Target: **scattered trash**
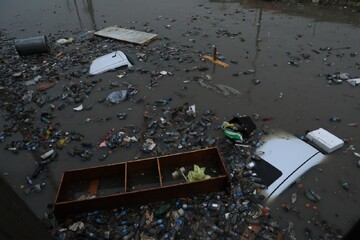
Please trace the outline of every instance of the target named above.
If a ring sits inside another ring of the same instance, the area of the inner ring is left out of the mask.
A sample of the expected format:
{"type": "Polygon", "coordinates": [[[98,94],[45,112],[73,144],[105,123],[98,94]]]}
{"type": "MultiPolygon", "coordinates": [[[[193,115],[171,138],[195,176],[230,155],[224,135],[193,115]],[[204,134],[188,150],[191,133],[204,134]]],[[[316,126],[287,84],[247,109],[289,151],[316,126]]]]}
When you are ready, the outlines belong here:
{"type": "Polygon", "coordinates": [[[347,82],[354,86],[358,86],[360,83],[360,78],[353,78],[355,79],[350,79],[346,80],[347,82]]]}
{"type": "Polygon", "coordinates": [[[156,39],[159,35],[155,34],[143,32],[128,29],[117,27],[119,26],[112,26],[101,30],[94,33],[95,35],[114,39],[127,42],[139,44],[141,45],[146,44],[156,39]]]}
{"type": "Polygon", "coordinates": [[[35,77],[31,80],[26,81],[24,84],[27,86],[35,84],[41,79],[41,76],[39,75],[35,77]]]}
{"type": "Polygon", "coordinates": [[[100,149],[102,147],[107,147],[107,145],[106,141],[104,141],[100,143],[99,145],[100,149]]]}
{"type": "Polygon", "coordinates": [[[107,136],[104,137],[101,141],[99,145],[100,148],[106,148],[113,151],[114,150],[119,147],[123,147],[126,148],[130,146],[132,142],[137,142],[138,138],[134,136],[130,136],[130,134],[134,134],[139,133],[137,129],[133,127],[129,127],[128,129],[121,129],[124,131],[116,131],[112,130],[108,132],[107,136]]]}
{"type": "Polygon", "coordinates": [[[340,84],[344,81],[349,79],[349,73],[345,73],[337,72],[333,74],[328,74],[326,77],[327,81],[331,83],[340,84]]]}
{"type": "Polygon", "coordinates": [[[255,132],[256,128],[256,126],[252,120],[249,116],[239,116],[241,117],[236,117],[232,118],[229,122],[223,122],[222,127],[222,129],[225,135],[229,138],[233,140],[238,143],[242,143],[251,137],[254,132],[255,132]]]}
{"type": "Polygon", "coordinates": [[[305,196],[310,200],[314,202],[317,202],[321,200],[321,198],[314,190],[310,189],[309,189],[305,192],[305,196]]]}
{"type": "Polygon", "coordinates": [[[349,191],[350,187],[349,183],[344,179],[340,179],[340,183],[343,189],[347,191],[349,191]]]}
{"type": "Polygon", "coordinates": [[[119,118],[117,119],[123,120],[127,118],[127,113],[118,113],[116,116],[119,118]]]}
{"type": "Polygon", "coordinates": [[[84,223],[82,222],[77,222],[73,223],[70,227],[69,225],[69,230],[73,231],[74,232],[81,230],[85,227],[84,223]]]}
{"type": "Polygon", "coordinates": [[[72,43],[74,39],[72,38],[65,39],[63,38],[61,39],[59,39],[55,42],[58,44],[68,44],[72,43]]]}
{"type": "Polygon", "coordinates": [[[332,117],[330,117],[329,120],[331,122],[341,122],[341,118],[334,116],[332,117]]]}
{"type": "Polygon", "coordinates": [[[122,74],[117,75],[117,76],[120,80],[122,78],[127,74],[124,73],[122,74]]]}
{"type": "Polygon", "coordinates": [[[108,100],[108,102],[113,104],[117,104],[126,100],[127,98],[127,90],[119,90],[121,91],[116,91],[111,93],[106,99],[107,102],[108,100]]]}
{"type": "Polygon", "coordinates": [[[329,132],[322,128],[309,132],[306,136],[307,140],[308,139],[323,150],[328,153],[334,152],[336,150],[340,148],[344,145],[344,141],[329,132]]]}
{"type": "Polygon", "coordinates": [[[50,48],[48,45],[47,37],[43,35],[43,36],[34,37],[22,39],[16,39],[15,42],[15,47],[19,55],[29,55],[42,53],[46,53],[50,52],[50,48]]]}
{"type": "Polygon", "coordinates": [[[185,171],[186,171],[184,167],[182,167],[178,169],[172,173],[172,177],[175,178],[177,178],[181,175],[188,181],[186,176],[184,175],[185,171]]]}
{"type": "Polygon", "coordinates": [[[40,183],[42,184],[36,184],[32,186],[29,188],[25,189],[25,193],[28,194],[32,193],[33,192],[41,192],[41,190],[45,187],[45,183],[40,183]]]}
{"type": "Polygon", "coordinates": [[[288,61],[288,65],[294,66],[298,67],[299,65],[299,63],[295,61],[288,61]]]}
{"type": "Polygon", "coordinates": [[[297,198],[297,193],[292,193],[291,198],[291,203],[294,204],[296,202],[297,198]]]}
{"type": "Polygon", "coordinates": [[[96,58],[92,63],[90,67],[89,74],[94,75],[106,72],[123,66],[131,67],[133,66],[130,62],[126,55],[121,51],[116,51],[100,57],[96,58]]]}
{"type": "Polygon", "coordinates": [[[74,111],[82,111],[84,108],[82,103],[81,105],[80,105],[77,107],[73,108],[74,111]]]}
{"type": "Polygon", "coordinates": [[[52,149],[40,156],[41,158],[42,159],[44,160],[48,158],[56,152],[52,149]]]}
{"type": "Polygon", "coordinates": [[[151,139],[146,139],[145,143],[143,145],[143,149],[147,151],[152,151],[156,146],[155,142],[151,139]]]}
{"type": "Polygon", "coordinates": [[[186,112],[187,115],[192,116],[196,116],[196,106],[194,105],[190,105],[192,106],[189,106],[188,110],[186,112]]]}

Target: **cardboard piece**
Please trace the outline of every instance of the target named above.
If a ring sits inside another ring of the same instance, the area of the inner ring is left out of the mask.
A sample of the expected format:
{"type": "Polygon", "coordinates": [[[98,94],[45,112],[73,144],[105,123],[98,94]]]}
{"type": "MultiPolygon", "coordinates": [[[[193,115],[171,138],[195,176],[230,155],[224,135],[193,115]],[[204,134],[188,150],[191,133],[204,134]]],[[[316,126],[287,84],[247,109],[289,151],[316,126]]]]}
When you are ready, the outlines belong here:
{"type": "Polygon", "coordinates": [[[101,30],[94,33],[95,35],[114,39],[127,42],[143,45],[148,43],[153,40],[154,40],[159,36],[156,34],[148,33],[139,31],[122,28],[121,28],[117,26],[112,26],[101,30]]]}

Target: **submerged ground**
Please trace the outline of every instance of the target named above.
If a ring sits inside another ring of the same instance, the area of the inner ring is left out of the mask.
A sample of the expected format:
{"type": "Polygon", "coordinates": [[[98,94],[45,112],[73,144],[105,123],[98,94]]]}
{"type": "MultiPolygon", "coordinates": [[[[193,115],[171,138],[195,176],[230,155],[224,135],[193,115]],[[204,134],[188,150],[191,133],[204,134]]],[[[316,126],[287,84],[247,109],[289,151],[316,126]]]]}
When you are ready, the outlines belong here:
{"type": "MultiPolygon", "coordinates": [[[[290,4],[256,1],[137,1],[49,1],[37,0],[29,2],[0,1],[0,26],[2,41],[0,57],[3,84],[8,81],[27,81],[39,76],[56,84],[43,95],[53,97],[64,93],[64,87],[73,84],[84,88],[84,83],[97,82],[90,93],[83,98],[83,104],[93,106],[90,111],[74,112],[72,108],[79,105],[74,99],[60,111],[61,100],[53,101],[56,126],[66,131],[75,131],[84,135],[84,141],[96,146],[112,128],[117,130],[129,125],[143,127],[143,115],[148,106],[161,99],[171,99],[171,106],[179,106],[185,103],[194,104],[200,113],[210,109],[216,113],[218,125],[238,113],[252,116],[259,113],[261,119],[256,122],[257,126],[270,132],[275,128],[299,136],[304,135],[306,131],[322,127],[346,141],[345,146],[337,152],[329,154],[325,162],[307,173],[298,184],[291,187],[269,206],[272,214],[285,227],[289,221],[294,223],[298,239],[305,239],[305,229],[310,229],[316,239],[323,232],[316,223],[319,218],[346,232],[359,216],[359,170],[354,152],[360,152],[359,137],[360,87],[346,83],[336,84],[326,79],[326,75],[344,71],[353,77],[360,76],[359,13],[347,7],[328,7],[294,3],[290,4]],[[101,74],[90,78],[87,74],[90,60],[114,50],[121,50],[137,60],[134,71],[129,72],[121,79],[117,77],[123,70],[101,74]],[[141,31],[150,31],[159,35],[159,39],[144,47],[92,37],[93,31],[116,25],[141,31]],[[53,53],[42,58],[18,58],[13,45],[13,39],[47,34],[53,53]],[[131,84],[139,90],[134,100],[111,106],[97,101],[114,91],[125,87],[124,83],[131,84]],[[201,55],[212,52],[213,46],[217,47],[219,54],[231,66],[226,69],[201,61],[201,55]],[[302,216],[284,211],[282,205],[290,202],[290,195],[295,192],[299,195],[296,205],[302,216]],[[299,183],[306,189],[315,189],[322,197],[320,202],[313,204],[303,195],[299,183]],[[56,39],[74,37],[74,42],[68,45],[56,45],[56,39]],[[115,115],[122,112],[128,113],[126,120],[119,120],[115,115]],[[341,186],[342,180],[349,182],[348,192],[341,186]],[[229,87],[238,91],[225,91],[222,85],[229,87]],[[328,121],[335,116],[342,120],[337,122],[328,121]],[[161,77],[160,71],[166,71],[172,73],[161,77]],[[260,121],[264,117],[268,117],[269,121],[260,121]]],[[[96,147],[91,161],[84,161],[67,153],[75,144],[70,143],[60,152],[56,161],[49,166],[48,171],[34,181],[47,184],[41,192],[24,193],[27,186],[26,177],[32,175],[37,166],[37,161],[29,151],[21,151],[16,155],[4,149],[6,145],[24,137],[18,132],[1,142],[0,173],[40,219],[47,210],[47,205],[53,203],[62,173],[67,170],[130,160],[139,156],[139,143],[110,154],[104,162],[97,160],[104,152],[96,147]]],[[[40,107],[32,103],[35,110],[33,123],[40,128],[47,126],[40,119],[41,112],[49,112],[50,104],[40,107]]],[[[8,109],[3,105],[0,125],[11,125],[11,119],[7,118],[8,109]]],[[[221,138],[221,132],[214,130],[213,136],[221,138]]],[[[6,96],[4,85],[1,90],[2,96],[6,96]]],[[[11,98],[3,98],[3,102],[7,101],[11,98]]]]}

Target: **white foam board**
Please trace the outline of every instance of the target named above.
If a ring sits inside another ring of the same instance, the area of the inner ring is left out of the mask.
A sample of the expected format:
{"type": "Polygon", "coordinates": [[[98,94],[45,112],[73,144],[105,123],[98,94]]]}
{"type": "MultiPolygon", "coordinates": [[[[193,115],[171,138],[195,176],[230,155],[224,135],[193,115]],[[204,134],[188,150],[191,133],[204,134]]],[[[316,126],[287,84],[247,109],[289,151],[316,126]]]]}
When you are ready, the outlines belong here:
{"type": "Polygon", "coordinates": [[[98,36],[106,37],[122,41],[138,44],[145,44],[157,38],[158,36],[159,35],[145,32],[143,32],[129,29],[121,28],[117,26],[112,26],[107,28],[106,28],[96,32],[94,34],[98,36]]]}
{"type": "Polygon", "coordinates": [[[308,139],[321,149],[328,153],[334,152],[336,150],[340,148],[344,145],[344,141],[322,128],[309,132],[306,136],[307,140],[308,139]]]}

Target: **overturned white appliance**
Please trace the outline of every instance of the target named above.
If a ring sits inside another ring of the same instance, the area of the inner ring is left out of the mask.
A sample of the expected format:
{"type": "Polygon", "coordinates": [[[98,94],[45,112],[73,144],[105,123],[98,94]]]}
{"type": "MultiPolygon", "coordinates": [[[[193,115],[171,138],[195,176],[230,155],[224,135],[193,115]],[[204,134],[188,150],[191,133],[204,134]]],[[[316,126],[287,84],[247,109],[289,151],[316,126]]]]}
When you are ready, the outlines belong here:
{"type": "Polygon", "coordinates": [[[132,67],[132,65],[126,55],[121,51],[116,51],[97,58],[93,61],[90,67],[89,74],[94,75],[106,72],[123,66],[132,67]]]}
{"type": "Polygon", "coordinates": [[[279,133],[272,134],[263,138],[264,144],[257,149],[260,157],[260,161],[255,161],[256,166],[253,170],[254,173],[261,178],[261,184],[266,186],[268,188],[261,191],[265,198],[265,202],[269,203],[311,168],[325,160],[326,156],[317,149],[296,137],[286,133],[278,132],[279,133]]]}

